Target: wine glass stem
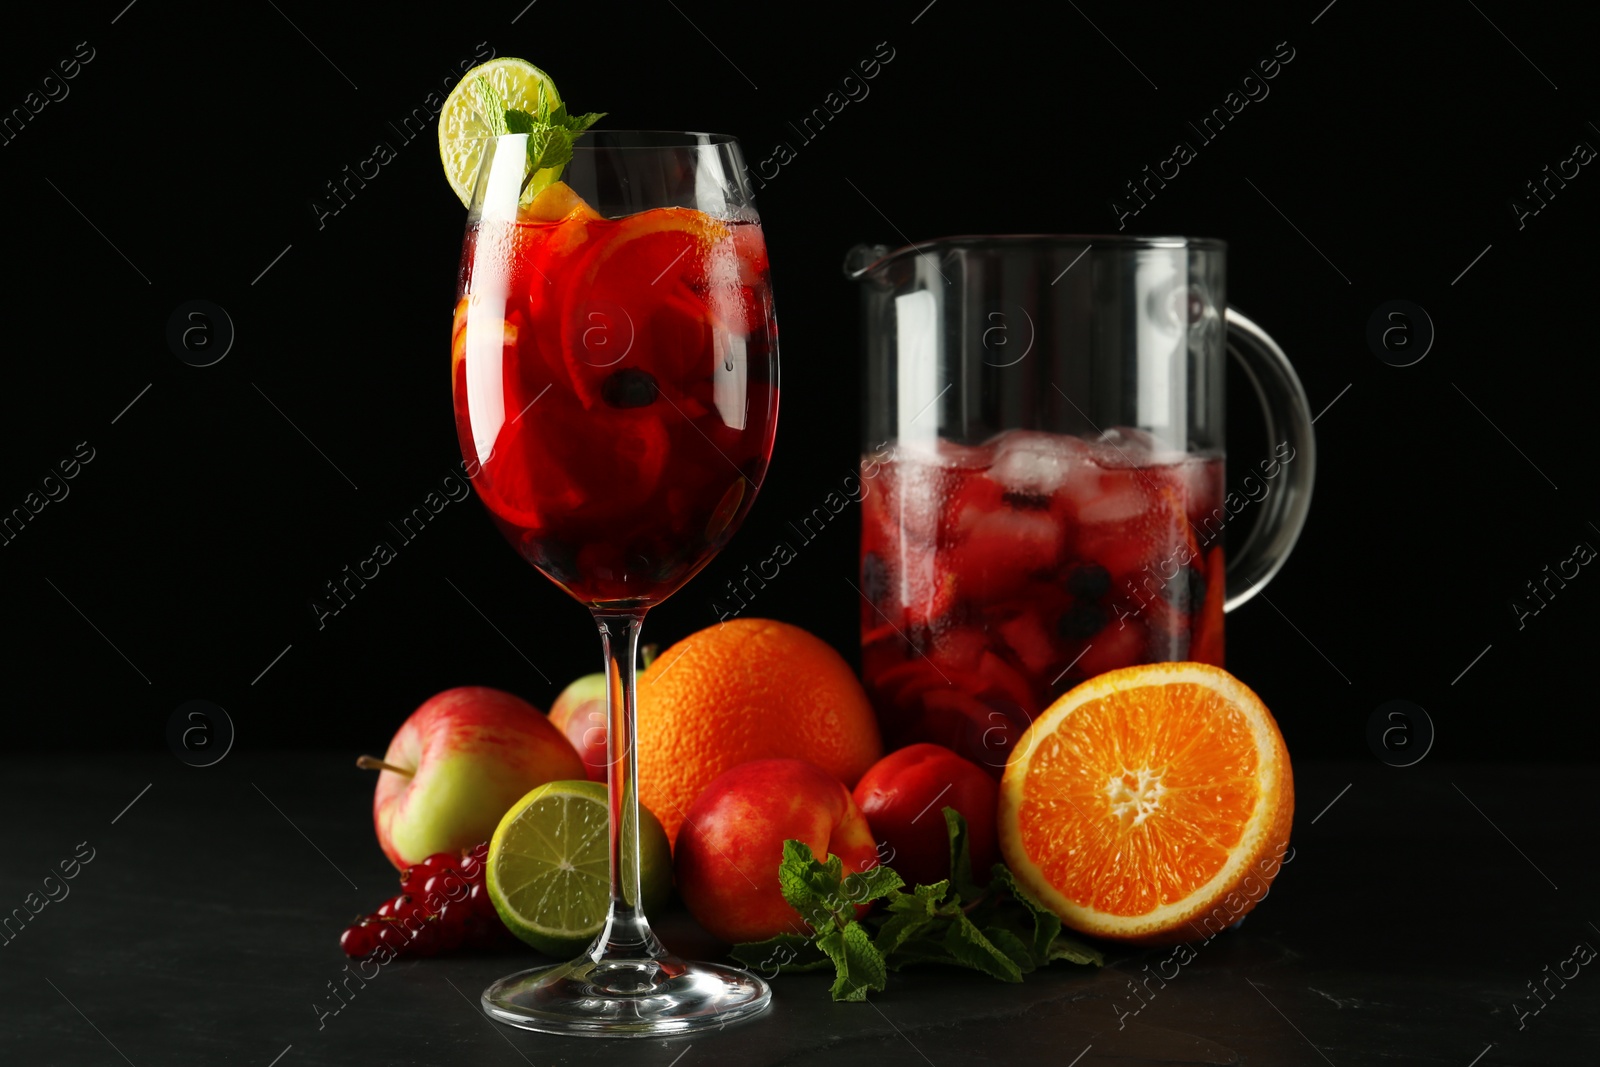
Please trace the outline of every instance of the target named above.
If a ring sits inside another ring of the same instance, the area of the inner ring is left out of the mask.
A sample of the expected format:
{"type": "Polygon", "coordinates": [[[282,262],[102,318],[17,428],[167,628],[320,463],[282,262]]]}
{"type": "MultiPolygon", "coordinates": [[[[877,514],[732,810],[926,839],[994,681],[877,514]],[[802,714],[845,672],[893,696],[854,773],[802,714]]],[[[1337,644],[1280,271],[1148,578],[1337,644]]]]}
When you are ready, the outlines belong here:
{"type": "Polygon", "coordinates": [[[665,954],[664,948],[651,930],[643,909],[641,890],[636,730],[635,669],[638,640],[645,610],[607,611],[598,609],[593,612],[600,633],[606,662],[608,707],[608,773],[610,864],[610,910],[607,926],[590,950],[591,959],[601,961],[654,959],[665,954]]]}

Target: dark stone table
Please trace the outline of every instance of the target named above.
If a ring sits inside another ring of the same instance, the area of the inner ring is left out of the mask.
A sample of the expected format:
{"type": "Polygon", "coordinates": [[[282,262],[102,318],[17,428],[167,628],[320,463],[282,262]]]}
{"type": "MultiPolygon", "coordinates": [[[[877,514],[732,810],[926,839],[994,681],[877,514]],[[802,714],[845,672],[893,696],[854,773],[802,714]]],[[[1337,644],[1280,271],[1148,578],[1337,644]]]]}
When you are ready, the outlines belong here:
{"type": "MultiPolygon", "coordinates": [[[[168,755],[13,755],[0,759],[0,799],[8,822],[0,862],[0,910],[22,909],[64,860],[77,874],[23,926],[13,919],[0,946],[0,1065],[256,1065],[651,1064],[965,1065],[1017,1060],[1080,1067],[1098,1064],[1443,1065],[1572,1064],[1600,1062],[1600,963],[1579,963],[1600,940],[1593,783],[1588,769],[1421,765],[1401,770],[1370,763],[1298,766],[1294,852],[1271,894],[1241,927],[1197,948],[1194,960],[1136,1000],[1129,984],[1170,953],[1111,950],[1103,971],[1060,964],[1011,986],[958,970],[906,971],[869,1004],[832,1004],[822,975],[779,976],[770,1013],[749,1023],[682,1039],[619,1041],[549,1037],[490,1024],[477,1008],[477,994],[493,977],[540,961],[531,951],[391,963],[338,1009],[329,986],[346,972],[335,938],[345,922],[395,892],[395,877],[372,840],[369,777],[354,769],[352,754],[235,752],[212,768],[191,769],[168,755]]],[[[661,920],[662,935],[681,952],[716,951],[680,911],[661,920]]]]}

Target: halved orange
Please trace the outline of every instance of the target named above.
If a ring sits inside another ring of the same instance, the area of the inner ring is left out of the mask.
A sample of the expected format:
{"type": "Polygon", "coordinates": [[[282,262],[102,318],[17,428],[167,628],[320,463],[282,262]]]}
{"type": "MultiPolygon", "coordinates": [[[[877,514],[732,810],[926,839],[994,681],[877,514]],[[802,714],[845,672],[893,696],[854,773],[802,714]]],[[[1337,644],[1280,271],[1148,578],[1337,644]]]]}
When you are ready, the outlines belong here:
{"type": "Polygon", "coordinates": [[[1288,753],[1273,717],[1257,695],[1227,671],[1202,663],[1180,662],[1133,666],[1101,674],[1067,692],[1037,717],[1015,747],[1003,774],[998,814],[999,839],[1005,860],[1019,879],[1070,928],[1091,936],[1147,944],[1169,944],[1211,936],[1240,918],[1265,896],[1284,859],[1293,816],[1293,781],[1288,753]]]}

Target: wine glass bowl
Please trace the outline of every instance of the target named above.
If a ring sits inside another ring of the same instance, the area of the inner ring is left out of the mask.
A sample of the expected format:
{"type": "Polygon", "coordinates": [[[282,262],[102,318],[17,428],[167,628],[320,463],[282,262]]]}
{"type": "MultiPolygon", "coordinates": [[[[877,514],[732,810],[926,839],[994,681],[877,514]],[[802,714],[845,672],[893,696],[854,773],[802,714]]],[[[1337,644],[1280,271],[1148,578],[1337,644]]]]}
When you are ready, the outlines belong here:
{"type": "Polygon", "coordinates": [[[505,535],[526,559],[586,604],[653,606],[682,585],[728,541],[752,502],[770,456],[777,409],[776,333],[765,244],[732,139],[706,134],[598,133],[577,148],[565,176],[573,198],[557,190],[542,218],[508,200],[513,182],[495,183],[496,164],[519,165],[520,136],[500,137],[488,145],[465,240],[454,335],[455,412],[460,442],[480,496],[505,535]]]}
{"type": "Polygon", "coordinates": [[[548,1032],[609,1036],[657,1036],[728,1023],[764,1010],[771,995],[762,979],[734,967],[680,961],[660,945],[640,907],[634,680],[638,635],[645,612],[681,587],[729,541],[755,499],[771,455],[778,405],[777,339],[766,247],[736,140],[716,134],[610,131],[586,134],[558,182],[529,195],[526,134],[486,140],[464,241],[452,341],[452,383],[458,438],[473,486],[501,531],[522,556],[591,610],[601,633],[608,684],[611,907],[605,929],[579,960],[504,977],[483,993],[484,1010],[500,1022],[548,1032]]]}

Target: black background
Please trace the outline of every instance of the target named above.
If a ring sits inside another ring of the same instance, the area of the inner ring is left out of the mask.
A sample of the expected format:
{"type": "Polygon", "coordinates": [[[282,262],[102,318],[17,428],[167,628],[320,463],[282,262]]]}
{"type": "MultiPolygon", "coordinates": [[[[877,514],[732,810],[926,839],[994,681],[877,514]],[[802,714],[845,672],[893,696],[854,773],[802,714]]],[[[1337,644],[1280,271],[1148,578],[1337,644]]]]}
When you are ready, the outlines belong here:
{"type": "MultiPolygon", "coordinates": [[[[647,621],[646,638],[665,645],[713,622],[713,590],[758,559],[853,468],[858,446],[858,296],[839,270],[849,246],[970,232],[1108,232],[1111,200],[1283,42],[1295,58],[1129,225],[1128,233],[1196,233],[1230,241],[1229,298],[1281,341],[1319,412],[1317,489],[1305,537],[1267,593],[1228,619],[1229,665],[1274,708],[1294,755],[1367,758],[1367,717],[1385,700],[1415,700],[1438,727],[1434,757],[1533,760],[1575,755],[1563,739],[1593,712],[1586,667],[1600,582],[1587,567],[1520,631],[1509,602],[1541,570],[1600,540],[1591,455],[1595,225],[1600,183],[1590,164],[1520,230],[1509,204],[1523,182],[1599,139],[1591,15],[1495,2],[1404,6],[1349,0],[1281,5],[1014,5],[954,0],[806,5],[540,3],[334,9],[290,0],[229,8],[144,0],[9,12],[0,49],[0,109],[9,114],[84,40],[95,56],[0,152],[9,283],[0,508],[8,513],[84,440],[95,458],[1,553],[6,746],[161,748],[167,716],[185,699],[207,698],[229,710],[242,747],[382,748],[405,714],[436,690],[467,683],[506,687],[547,708],[563,684],[599,662],[586,613],[509,550],[475,500],[451,505],[321,631],[309,603],[457,464],[447,378],[448,326],[464,212],[442,178],[432,134],[403,145],[391,128],[485,43],[546,67],[578,110],[608,110],[610,127],[719,129],[740,136],[753,168],[784,140],[798,153],[760,193],[782,328],[783,406],[771,475],[744,529],[719,560],[647,621]],[[1427,359],[1403,369],[1381,363],[1364,340],[1372,309],[1397,297],[1425,306],[1438,332],[1427,359]],[[172,310],[197,297],[225,307],[238,333],[227,359],[206,369],[180,363],[164,339],[172,310]],[[810,145],[785,125],[810,111],[883,41],[895,57],[810,145]],[[382,139],[398,156],[320,228],[310,202],[382,139]]],[[[854,657],[856,517],[851,511],[762,592],[750,612],[804,625],[854,657]]],[[[1231,395],[1234,470],[1259,451],[1246,390],[1231,395]]]]}

